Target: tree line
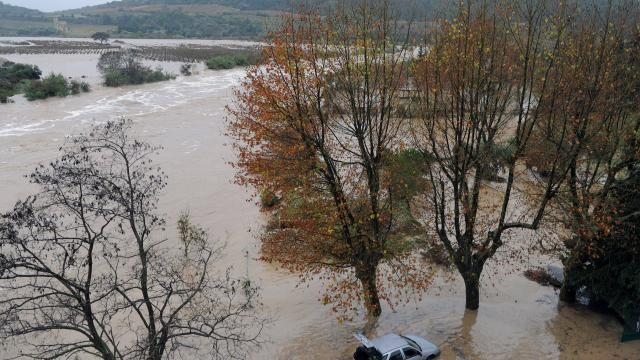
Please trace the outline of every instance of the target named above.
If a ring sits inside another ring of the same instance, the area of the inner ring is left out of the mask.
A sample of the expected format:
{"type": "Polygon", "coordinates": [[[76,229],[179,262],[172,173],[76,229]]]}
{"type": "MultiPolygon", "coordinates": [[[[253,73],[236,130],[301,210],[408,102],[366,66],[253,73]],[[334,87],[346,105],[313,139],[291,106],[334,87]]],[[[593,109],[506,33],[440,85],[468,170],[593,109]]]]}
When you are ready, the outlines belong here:
{"type": "MultiPolygon", "coordinates": [[[[398,11],[388,2],[359,1],[336,7],[328,17],[312,11],[285,18],[283,28],[271,34],[260,67],[250,70],[229,110],[231,115],[230,134],[236,141],[238,181],[278,199],[269,202],[276,222],[261,235],[263,258],[309,277],[326,279],[327,288],[323,300],[341,313],[364,308],[369,315],[379,316],[383,300],[393,305],[413,295],[421,296],[433,277],[433,271],[414,257],[421,250],[444,249],[440,256],[453,265],[466,285],[466,309],[476,310],[480,304],[480,282],[486,263],[507,244],[534,232],[547,223],[556,226],[559,241],[550,244],[565,266],[565,280],[560,294],[561,300],[574,301],[576,292],[584,283],[595,289],[594,278],[582,270],[600,266],[625,253],[624,269],[617,268],[621,278],[638,272],[637,242],[631,224],[637,221],[637,212],[620,203],[620,185],[633,184],[638,164],[638,8],[634,2],[478,1],[462,1],[450,19],[439,20],[418,39],[398,25],[398,11]],[[412,171],[399,171],[398,161],[413,153],[412,171]],[[616,255],[606,250],[615,243],[616,255]]],[[[625,309],[638,313],[637,281],[611,302],[624,299],[625,309]]],[[[633,187],[623,201],[636,201],[638,189],[633,187]]]]}

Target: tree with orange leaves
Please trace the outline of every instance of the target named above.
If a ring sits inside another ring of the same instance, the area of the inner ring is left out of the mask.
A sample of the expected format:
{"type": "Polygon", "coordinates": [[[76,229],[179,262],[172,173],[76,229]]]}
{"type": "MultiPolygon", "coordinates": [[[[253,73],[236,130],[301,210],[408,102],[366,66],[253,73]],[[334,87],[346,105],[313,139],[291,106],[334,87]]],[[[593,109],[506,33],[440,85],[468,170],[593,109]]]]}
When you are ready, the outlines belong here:
{"type": "Polygon", "coordinates": [[[262,258],[304,275],[324,279],[327,287],[321,302],[333,304],[333,309],[342,314],[359,309],[358,303],[363,303],[368,315],[380,316],[382,299],[393,306],[398,302],[397,294],[422,293],[430,283],[431,272],[421,266],[413,251],[416,239],[411,236],[413,227],[404,202],[396,194],[398,176],[391,170],[395,155],[403,150],[401,131],[403,112],[399,106],[400,90],[406,81],[410,51],[407,33],[401,33],[386,1],[362,1],[352,7],[338,6],[330,16],[322,17],[312,12],[286,17],[281,29],[271,35],[260,66],[251,68],[236,95],[236,102],[229,109],[231,116],[229,133],[235,139],[237,182],[277,195],[281,199],[274,207],[280,223],[262,234],[262,258]]]}

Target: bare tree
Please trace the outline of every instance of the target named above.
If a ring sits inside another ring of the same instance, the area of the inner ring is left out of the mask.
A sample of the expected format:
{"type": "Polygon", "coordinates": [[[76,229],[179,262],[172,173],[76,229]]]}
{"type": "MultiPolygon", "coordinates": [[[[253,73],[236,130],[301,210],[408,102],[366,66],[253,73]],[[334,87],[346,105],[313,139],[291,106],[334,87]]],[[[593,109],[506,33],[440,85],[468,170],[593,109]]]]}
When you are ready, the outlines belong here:
{"type": "MultiPolygon", "coordinates": [[[[158,195],[166,183],[166,176],[159,167],[153,165],[151,157],[159,149],[129,136],[130,122],[123,119],[95,127],[87,134],[69,138],[62,150],[62,156],[48,165],[40,165],[30,176],[30,181],[42,188],[37,194],[17,203],[14,209],[1,217],[0,228],[0,338],[27,340],[19,355],[26,358],[70,358],[77,354],[92,355],[105,359],[155,359],[170,358],[177,353],[206,354],[214,358],[244,358],[245,352],[259,342],[263,321],[256,316],[257,289],[246,279],[238,280],[232,278],[228,269],[219,276],[214,276],[212,266],[221,255],[221,246],[204,242],[193,242],[184,251],[167,246],[163,237],[164,220],[157,212],[158,195]]],[[[187,219],[182,219],[185,227],[194,228],[187,219]]]]}
{"type": "MultiPolygon", "coordinates": [[[[561,3],[539,0],[512,3],[494,1],[463,1],[454,20],[442,24],[432,35],[429,51],[416,66],[416,81],[421,91],[422,118],[416,132],[417,145],[432,159],[428,174],[433,185],[428,201],[428,210],[434,231],[446,249],[465,282],[467,309],[477,309],[479,305],[479,280],[485,264],[504,245],[503,236],[515,230],[537,230],[548,213],[556,214],[577,234],[602,230],[603,223],[597,210],[611,184],[628,162],[622,153],[625,134],[634,133],[634,113],[637,103],[629,81],[634,75],[629,59],[634,50],[629,38],[637,25],[632,20],[638,5],[623,1],[561,3]],[[497,192],[486,187],[487,181],[495,180],[499,171],[504,173],[504,184],[493,184],[497,192]]],[[[584,249],[584,242],[573,245],[566,264],[571,268],[584,249]]]]}
{"type": "Polygon", "coordinates": [[[638,46],[634,37],[637,30],[638,3],[622,1],[608,1],[600,3],[583,4],[573,15],[577,20],[569,26],[564,42],[565,51],[556,59],[556,73],[566,79],[557,86],[553,101],[543,101],[540,107],[541,119],[533,130],[533,136],[539,142],[528,150],[528,157],[541,159],[544,164],[550,158],[547,150],[556,144],[566,151],[573,147],[579,150],[575,155],[567,159],[569,171],[565,183],[552,205],[554,221],[570,230],[561,238],[566,246],[553,246],[560,249],[565,268],[565,281],[560,293],[561,300],[572,302],[575,298],[575,291],[570,274],[583,265],[581,259],[588,254],[591,240],[605,235],[611,231],[616,205],[608,204],[613,184],[627,176],[630,168],[637,160],[634,147],[640,123],[638,119],[637,62],[638,46]]]}
{"type": "MultiPolygon", "coordinates": [[[[421,95],[421,120],[416,128],[417,144],[431,159],[428,175],[432,183],[431,191],[427,196],[429,224],[444,246],[465,283],[467,309],[478,309],[480,277],[486,263],[502,247],[504,234],[517,229],[537,230],[550,201],[556,194],[566,176],[568,159],[576,156],[580,145],[565,142],[566,132],[557,132],[558,143],[547,143],[549,155],[545,178],[538,178],[542,191],[535,196],[517,188],[533,179],[532,173],[523,170],[527,149],[534,145],[530,136],[543,117],[542,108],[558,100],[558,88],[571,79],[557,71],[556,60],[565,50],[564,38],[574,7],[543,0],[512,2],[494,1],[462,1],[454,20],[443,22],[432,35],[429,50],[416,66],[416,79],[421,95]],[[494,179],[499,170],[504,172],[504,182],[497,186],[497,192],[485,188],[486,181],[494,179]]],[[[562,117],[553,124],[560,130],[572,119],[562,117]]]]}

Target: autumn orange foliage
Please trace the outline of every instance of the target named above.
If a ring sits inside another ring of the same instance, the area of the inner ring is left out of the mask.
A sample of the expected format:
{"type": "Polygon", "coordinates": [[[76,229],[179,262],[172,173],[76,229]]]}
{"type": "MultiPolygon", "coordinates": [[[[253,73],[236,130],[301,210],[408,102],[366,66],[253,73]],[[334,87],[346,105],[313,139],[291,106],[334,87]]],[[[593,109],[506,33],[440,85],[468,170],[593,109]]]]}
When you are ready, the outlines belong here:
{"type": "Polygon", "coordinates": [[[408,39],[397,32],[392,14],[386,2],[364,3],[351,7],[338,7],[331,16],[323,17],[311,12],[285,18],[281,29],[271,34],[260,64],[250,69],[236,95],[236,102],[228,109],[231,116],[228,134],[235,139],[237,178],[238,183],[276,194],[281,200],[272,211],[278,223],[262,234],[262,259],[303,275],[303,279],[321,278],[327,286],[321,300],[343,316],[364,307],[369,315],[380,316],[382,299],[392,306],[414,294],[422,294],[430,282],[432,273],[414,254],[414,239],[403,232],[403,208],[393,195],[389,156],[403,148],[402,119],[396,116],[400,90],[407,78],[408,39]]]}

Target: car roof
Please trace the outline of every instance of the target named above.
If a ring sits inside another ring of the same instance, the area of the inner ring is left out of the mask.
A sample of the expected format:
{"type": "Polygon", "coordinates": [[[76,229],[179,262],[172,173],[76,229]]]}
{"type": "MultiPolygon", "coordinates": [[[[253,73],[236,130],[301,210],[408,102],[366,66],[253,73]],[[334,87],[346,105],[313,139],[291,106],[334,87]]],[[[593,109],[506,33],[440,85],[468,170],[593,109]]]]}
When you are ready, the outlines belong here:
{"type": "Polygon", "coordinates": [[[408,345],[408,343],[405,339],[398,335],[394,334],[388,334],[371,340],[371,342],[375,347],[379,351],[383,354],[388,352],[408,345]]]}

